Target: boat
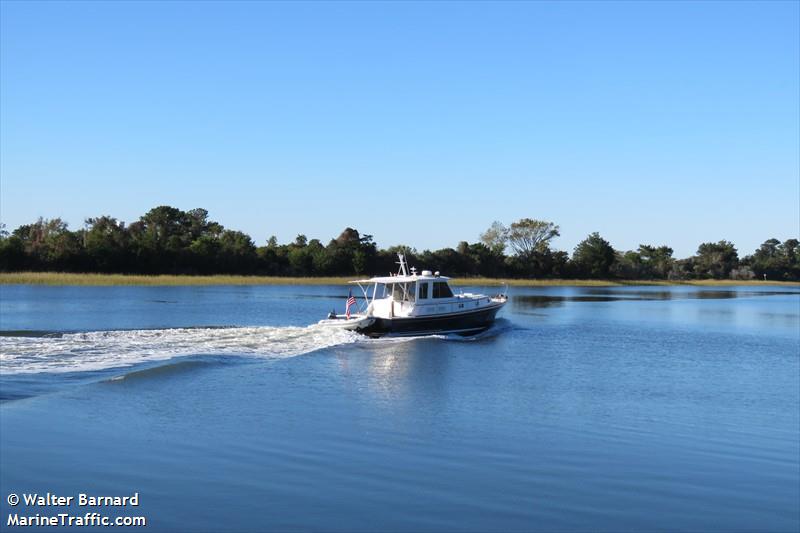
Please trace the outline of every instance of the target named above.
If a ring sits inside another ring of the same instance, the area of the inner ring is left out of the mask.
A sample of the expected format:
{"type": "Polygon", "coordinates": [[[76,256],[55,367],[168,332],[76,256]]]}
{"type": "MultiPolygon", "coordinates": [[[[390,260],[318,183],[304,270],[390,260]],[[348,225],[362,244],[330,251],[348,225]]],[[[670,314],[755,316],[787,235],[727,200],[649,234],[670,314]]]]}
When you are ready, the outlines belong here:
{"type": "Polygon", "coordinates": [[[506,290],[494,296],[469,293],[454,293],[449,284],[450,278],[424,269],[419,275],[415,268],[408,268],[404,254],[398,254],[399,271],[396,275],[355,280],[350,282],[359,286],[363,295],[360,301],[350,295],[347,300],[359,309],[353,313],[338,314],[334,311],[325,319],[319,321],[320,325],[354,331],[371,337],[394,336],[412,336],[438,334],[472,335],[486,330],[492,325],[498,312],[508,301],[506,290]]]}

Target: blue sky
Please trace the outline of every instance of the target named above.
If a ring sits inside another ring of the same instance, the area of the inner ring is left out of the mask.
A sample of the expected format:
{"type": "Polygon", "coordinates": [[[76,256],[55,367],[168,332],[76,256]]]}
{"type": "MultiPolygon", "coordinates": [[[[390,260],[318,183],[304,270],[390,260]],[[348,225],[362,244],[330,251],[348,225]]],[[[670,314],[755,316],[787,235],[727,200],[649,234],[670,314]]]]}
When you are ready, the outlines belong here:
{"type": "Polygon", "coordinates": [[[731,239],[742,253],[751,253],[764,239],[797,237],[800,230],[800,2],[602,2],[423,3],[3,2],[0,7],[0,220],[11,229],[40,217],[62,217],[77,229],[86,217],[108,214],[131,223],[152,206],[167,204],[184,209],[202,207],[227,227],[247,232],[260,245],[273,233],[284,243],[301,233],[327,241],[348,225],[373,236],[382,247],[403,243],[422,249],[455,246],[459,240],[473,241],[494,219],[508,223],[525,216],[554,221],[562,228],[554,247],[569,251],[590,232],[598,231],[618,249],[633,249],[641,243],[670,244],[680,258],[692,254],[701,241],[731,239]]]}

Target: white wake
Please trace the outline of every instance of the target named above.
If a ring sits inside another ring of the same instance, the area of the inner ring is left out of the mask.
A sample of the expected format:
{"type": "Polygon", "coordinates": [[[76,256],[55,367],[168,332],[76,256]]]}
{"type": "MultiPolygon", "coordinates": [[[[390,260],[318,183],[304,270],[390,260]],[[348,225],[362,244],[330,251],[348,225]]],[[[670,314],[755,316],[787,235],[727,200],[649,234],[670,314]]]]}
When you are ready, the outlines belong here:
{"type": "Polygon", "coordinates": [[[75,372],[101,370],[191,355],[241,355],[268,358],[286,358],[337,345],[357,342],[360,336],[349,331],[312,325],[305,327],[242,327],[220,328],[187,328],[144,330],[105,331],[65,334],[59,337],[0,337],[0,374],[12,374],[46,372],[75,372]]]}

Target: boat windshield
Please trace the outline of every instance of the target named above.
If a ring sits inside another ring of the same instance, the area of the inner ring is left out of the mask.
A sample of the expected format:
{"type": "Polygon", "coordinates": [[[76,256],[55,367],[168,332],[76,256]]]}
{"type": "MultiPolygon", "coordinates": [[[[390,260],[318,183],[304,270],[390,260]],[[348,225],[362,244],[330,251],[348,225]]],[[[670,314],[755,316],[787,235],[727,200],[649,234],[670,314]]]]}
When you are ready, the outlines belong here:
{"type": "Polygon", "coordinates": [[[383,283],[377,284],[375,292],[375,298],[386,298],[391,297],[394,301],[403,302],[414,302],[416,293],[416,282],[404,282],[400,283],[383,283]]]}

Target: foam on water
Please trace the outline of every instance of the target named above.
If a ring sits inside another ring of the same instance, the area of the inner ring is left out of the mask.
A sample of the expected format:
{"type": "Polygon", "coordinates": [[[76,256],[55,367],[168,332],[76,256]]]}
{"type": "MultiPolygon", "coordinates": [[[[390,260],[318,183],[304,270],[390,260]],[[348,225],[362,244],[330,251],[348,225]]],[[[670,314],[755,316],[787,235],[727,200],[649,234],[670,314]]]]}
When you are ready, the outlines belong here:
{"type": "Polygon", "coordinates": [[[445,335],[369,338],[350,331],[313,324],[305,327],[235,327],[116,330],[58,334],[54,332],[36,336],[12,334],[0,336],[0,375],[8,375],[47,372],[58,373],[95,371],[130,366],[192,355],[230,355],[266,358],[285,358],[339,345],[358,342],[374,345],[413,341],[422,338],[456,342],[473,342],[492,337],[512,328],[507,321],[500,319],[488,330],[477,335],[463,337],[455,334],[445,335]]]}
{"type": "Polygon", "coordinates": [[[241,327],[219,328],[188,328],[67,333],[57,337],[0,337],[0,374],[13,374],[47,372],[53,373],[91,371],[130,366],[142,363],[170,359],[174,357],[203,354],[243,355],[267,358],[281,358],[290,357],[342,344],[357,342],[361,337],[355,333],[335,328],[326,328],[316,324],[305,327],[241,327]]]}

